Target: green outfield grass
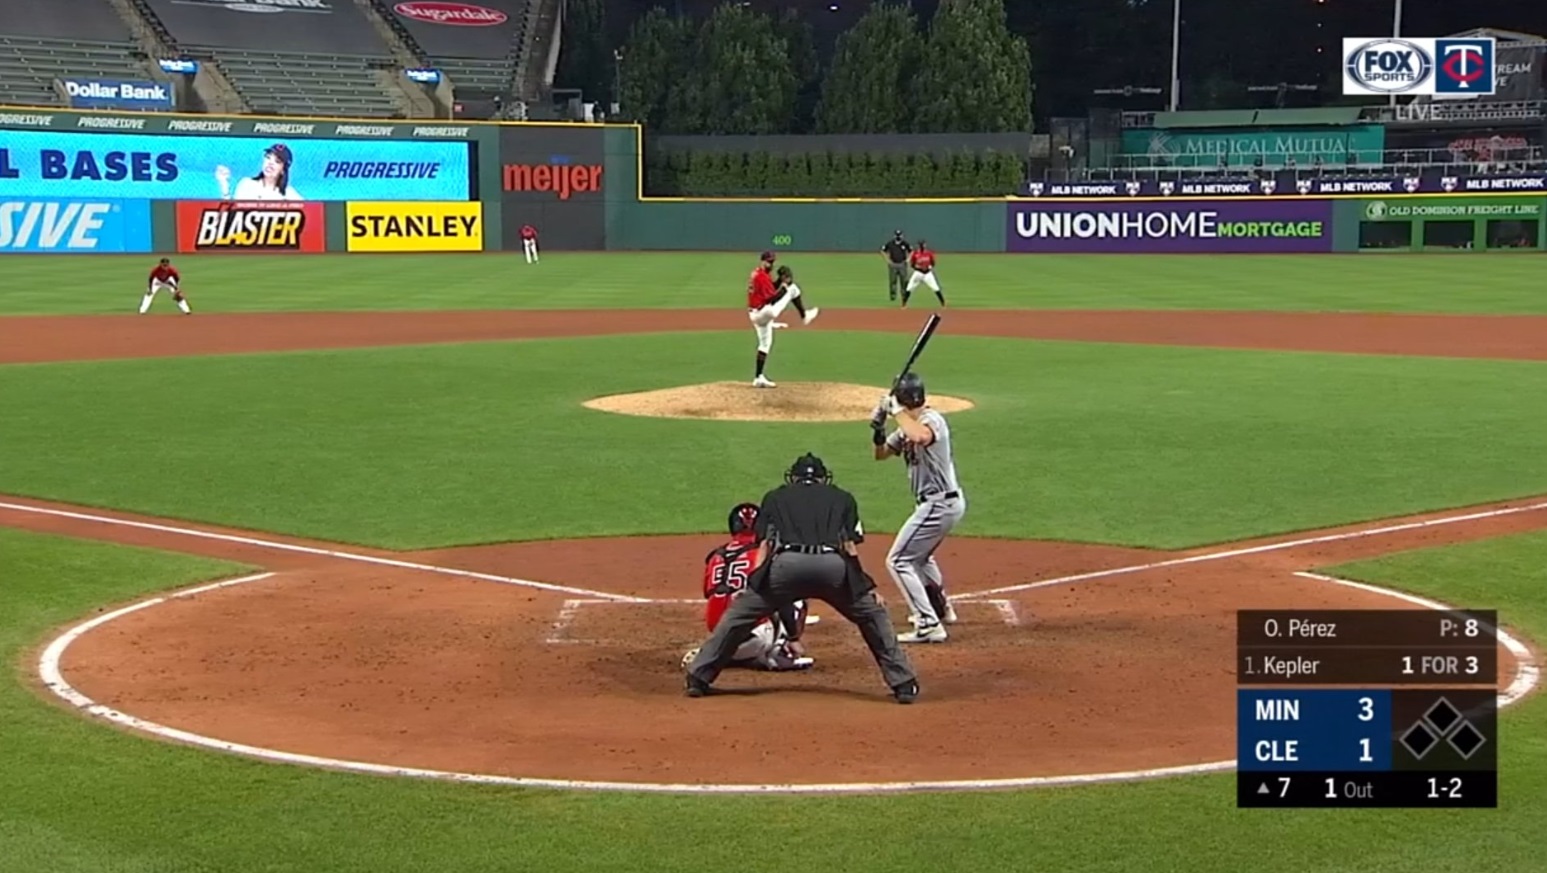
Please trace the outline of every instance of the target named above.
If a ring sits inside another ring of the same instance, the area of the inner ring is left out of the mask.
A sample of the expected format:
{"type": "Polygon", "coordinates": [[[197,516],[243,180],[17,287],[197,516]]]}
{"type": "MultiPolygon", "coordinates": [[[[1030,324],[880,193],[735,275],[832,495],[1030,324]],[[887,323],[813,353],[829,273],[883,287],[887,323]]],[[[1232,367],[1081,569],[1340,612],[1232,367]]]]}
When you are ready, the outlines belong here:
{"type": "MultiPolygon", "coordinates": [[[[580,407],[591,396],[750,376],[749,337],[735,333],[590,338],[240,356],[0,367],[0,396],[25,414],[0,417],[0,445],[23,447],[0,464],[0,491],[400,549],[545,537],[714,530],[732,502],[759,498],[798,454],[815,450],[859,496],[868,528],[893,531],[912,509],[901,465],[874,463],[865,422],[827,424],[704,422],[619,416],[580,407]]],[[[930,350],[930,390],[969,397],[980,405],[953,417],[959,470],[973,503],[962,533],[1177,547],[1547,492],[1547,460],[1540,448],[1547,407],[1523,399],[1547,394],[1547,365],[1528,363],[1043,342],[940,336],[930,350]]],[[[896,365],[894,335],[787,331],[771,368],[775,379],[870,382],[896,365]]]]}
{"type": "MultiPolygon", "coordinates": [[[[59,627],[105,603],[125,601],[150,591],[244,570],[236,566],[157,552],[0,530],[5,577],[0,587],[0,657],[17,668],[0,685],[0,868],[13,873],[500,873],[508,871],[837,870],[883,873],[922,865],[932,870],[1077,870],[1092,873],[1413,873],[1529,873],[1540,868],[1540,834],[1547,831],[1547,706],[1538,694],[1502,716],[1500,809],[1473,811],[1236,811],[1232,774],[1123,785],[1003,793],[826,799],[661,797],[564,793],[393,780],[258,763],[129,736],[46,703],[30,689],[33,653],[59,627]]],[[[1461,606],[1498,608],[1511,626],[1540,639],[1547,634],[1547,606],[1540,596],[1547,536],[1531,535],[1336,568],[1340,574],[1408,588],[1461,606]]]]}
{"type": "MultiPolygon", "coordinates": [[[[1396,312],[1547,313],[1540,258],[1471,255],[1381,258],[1359,256],[1005,255],[944,253],[937,272],[953,306],[985,308],[1278,310],[1396,312]]],[[[527,266],[517,254],[435,255],[176,255],[191,302],[201,312],[260,311],[533,308],[734,308],[743,304],[746,279],[758,253],[548,253],[539,266],[527,266]]],[[[62,257],[6,256],[7,277],[0,290],[0,314],[129,313],[136,311],[154,255],[62,257]]],[[[803,290],[821,305],[847,308],[888,306],[883,255],[786,252],[780,260],[794,267],[803,290]]]]}

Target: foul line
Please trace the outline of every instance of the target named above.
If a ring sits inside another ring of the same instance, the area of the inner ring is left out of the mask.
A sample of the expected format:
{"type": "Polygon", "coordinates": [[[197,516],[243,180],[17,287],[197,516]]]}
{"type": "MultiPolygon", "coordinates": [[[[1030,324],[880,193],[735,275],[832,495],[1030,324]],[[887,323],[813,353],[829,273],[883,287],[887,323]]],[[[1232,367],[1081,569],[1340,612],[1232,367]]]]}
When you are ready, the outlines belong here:
{"type": "Polygon", "coordinates": [[[122,519],[86,513],[45,508],[0,501],[0,509],[31,513],[239,544],[261,548],[321,556],[349,561],[479,580],[620,602],[649,602],[649,599],[479,572],[373,556],[359,553],[305,546],[247,536],[224,534],[190,528],[122,519]]]}
{"type": "Polygon", "coordinates": [[[1345,532],[1247,547],[1227,549],[1183,557],[1078,574],[1034,582],[954,595],[951,600],[962,601],[1142,572],[1163,568],[1232,558],[1325,543],[1356,539],[1547,509],[1547,501],[1522,506],[1505,508],[1345,532]]]}
{"type": "MultiPolygon", "coordinates": [[[[1498,642],[1508,650],[1516,661],[1515,677],[1507,687],[1498,694],[1498,707],[1507,706],[1521,699],[1537,685],[1541,677],[1541,669],[1529,648],[1516,638],[1501,628],[1495,628],[1498,642]]],[[[1412,604],[1440,611],[1453,611],[1452,607],[1434,600],[1415,595],[1383,588],[1365,583],[1302,570],[1293,574],[1299,577],[1338,585],[1396,598],[1412,604]]]]}

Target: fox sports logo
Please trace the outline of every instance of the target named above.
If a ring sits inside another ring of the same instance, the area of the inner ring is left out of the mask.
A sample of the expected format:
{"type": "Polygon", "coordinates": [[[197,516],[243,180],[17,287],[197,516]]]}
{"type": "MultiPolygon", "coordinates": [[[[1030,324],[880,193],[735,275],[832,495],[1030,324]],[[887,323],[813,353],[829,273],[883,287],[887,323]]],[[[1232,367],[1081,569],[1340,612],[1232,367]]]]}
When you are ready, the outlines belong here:
{"type": "Polygon", "coordinates": [[[1347,57],[1345,68],[1350,79],[1367,91],[1389,94],[1403,93],[1418,88],[1433,75],[1434,64],[1429,52],[1415,43],[1399,39],[1380,39],[1362,44],[1347,57]]]}

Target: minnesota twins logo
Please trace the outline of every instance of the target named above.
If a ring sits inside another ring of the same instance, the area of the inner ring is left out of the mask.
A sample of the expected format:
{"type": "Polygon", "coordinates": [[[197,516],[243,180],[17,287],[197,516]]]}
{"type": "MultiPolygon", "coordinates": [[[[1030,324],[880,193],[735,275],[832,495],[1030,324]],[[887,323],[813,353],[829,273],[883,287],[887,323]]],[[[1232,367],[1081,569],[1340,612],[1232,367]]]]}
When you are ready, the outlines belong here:
{"type": "Polygon", "coordinates": [[[1312,180],[1306,179],[1297,180],[1297,188],[1299,193],[1303,195],[1311,193],[1313,186],[1312,180]]]}
{"type": "Polygon", "coordinates": [[[1442,189],[1448,193],[1453,192],[1457,189],[1459,182],[1458,177],[1452,176],[1444,176],[1441,180],[1442,189]]]}
{"type": "Polygon", "coordinates": [[[1142,184],[1138,181],[1128,181],[1126,185],[1127,193],[1131,196],[1136,196],[1142,191],[1142,184]]]}
{"type": "Polygon", "coordinates": [[[1416,193],[1419,189],[1421,185],[1421,179],[1417,177],[1405,177],[1403,180],[1404,189],[1409,193],[1416,193]]]}
{"type": "Polygon", "coordinates": [[[1033,182],[1029,184],[1029,189],[1031,196],[1036,197],[1042,196],[1045,190],[1045,184],[1041,182],[1033,182]]]}
{"type": "Polygon", "coordinates": [[[1162,195],[1168,196],[1173,194],[1175,190],[1175,184],[1170,181],[1161,181],[1159,187],[1160,191],[1162,195]]]}
{"type": "Polygon", "coordinates": [[[1274,194],[1276,190],[1276,180],[1272,179],[1263,179],[1260,183],[1261,192],[1266,195],[1274,194]]]}

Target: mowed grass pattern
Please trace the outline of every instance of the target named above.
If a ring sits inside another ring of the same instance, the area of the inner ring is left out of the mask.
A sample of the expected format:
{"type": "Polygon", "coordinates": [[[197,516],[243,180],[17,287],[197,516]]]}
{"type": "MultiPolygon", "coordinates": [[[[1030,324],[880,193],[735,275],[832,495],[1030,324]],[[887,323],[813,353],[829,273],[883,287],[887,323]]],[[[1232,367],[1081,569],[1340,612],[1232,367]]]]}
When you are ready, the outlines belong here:
{"type": "MultiPolygon", "coordinates": [[[[36,649],[65,623],[154,590],[248,571],[235,565],[0,529],[0,653],[15,669],[0,687],[0,869],[7,873],[230,873],[739,870],[1075,870],[1099,873],[1450,873],[1538,871],[1547,816],[1547,706],[1538,695],[1504,713],[1500,810],[1476,811],[1236,811],[1232,775],[1014,793],[813,799],[569,794],[382,779],[270,765],[150,741],[83,720],[43,700],[33,678],[36,649]]],[[[864,425],[703,424],[621,418],[579,409],[584,396],[747,376],[748,334],[741,332],[325,353],[0,367],[0,489],[358,542],[406,546],[557,536],[715,529],[729,503],[761,494],[800,450],[820,451],[860,496],[870,530],[892,530],[910,510],[901,469],[870,462],[864,425]]],[[[962,475],[975,500],[963,532],[1176,546],[1545,491],[1541,364],[1125,347],[960,338],[939,336],[924,369],[935,390],[972,397],[980,408],[954,417],[962,475]]],[[[963,256],[944,252],[940,272],[953,306],[1545,313],[1538,257],[1228,257],[963,256]]],[[[198,311],[532,308],[738,307],[754,254],[575,254],[551,252],[533,269],[510,256],[176,256],[198,311]]],[[[1540,596],[1547,534],[1402,555],[1332,571],[1500,614],[1528,640],[1547,636],[1547,607],[1540,596]]],[[[154,255],[79,258],[7,256],[0,314],[133,313],[154,255]]],[[[774,377],[879,382],[897,365],[897,337],[815,332],[780,338],[774,377]]],[[[886,306],[881,255],[783,255],[823,307],[886,306]]],[[[877,737],[908,728],[907,708],[881,707],[877,737]]]]}
{"type": "MultiPolygon", "coordinates": [[[[1539,837],[1547,828],[1547,707],[1539,695],[1503,713],[1500,809],[1482,811],[1244,811],[1235,809],[1233,775],[1217,775],[1121,785],[1019,792],[847,798],[691,797],[562,793],[366,777],[260,763],[134,737],[69,715],[30,690],[34,649],[55,629],[106,602],[126,601],[149,591],[244,572],[247,568],[144,550],[0,530],[6,574],[0,589],[0,655],[17,667],[14,680],[0,683],[0,735],[6,738],[0,776],[0,858],[7,873],[498,873],[511,870],[624,871],[830,869],[886,873],[929,859],[930,870],[1077,870],[1095,873],[1412,873],[1471,873],[1479,869],[1515,873],[1539,870],[1539,837]]],[[[1538,535],[1407,555],[1338,569],[1341,574],[1404,587],[1460,605],[1497,607],[1519,631],[1540,638],[1547,629],[1547,610],[1539,596],[1547,537],[1538,535]]],[[[907,709],[878,709],[903,730],[907,709]]]]}
{"type": "MultiPolygon", "coordinates": [[[[940,253],[938,275],[952,306],[979,308],[1221,310],[1480,313],[1547,313],[1547,296],[1540,293],[1541,257],[1462,254],[1394,258],[1363,255],[1257,256],[1006,255],[940,253]]],[[[436,255],[174,255],[192,306],[199,312],[330,310],[736,308],[744,305],[747,276],[756,264],[757,251],[742,253],[546,253],[539,265],[527,265],[520,254],[436,255]]],[[[123,256],[6,256],[7,280],[0,289],[0,314],[135,313],[156,255],[123,256]]],[[[839,308],[888,307],[884,256],[875,254],[779,253],[815,304],[839,308]]],[[[163,296],[160,311],[175,312],[163,296]]],[[[919,299],[934,302],[926,288],[919,299]]]]}
{"type": "MultiPolygon", "coordinates": [[[[874,462],[865,422],[823,424],[668,420],[616,415],[582,408],[587,397],[747,376],[749,337],[739,333],[591,338],[239,356],[0,367],[0,393],[21,414],[0,418],[0,445],[48,447],[14,454],[0,467],[0,491],[348,542],[408,549],[532,538],[713,531],[730,504],[761,498],[798,454],[814,450],[859,497],[867,529],[894,531],[913,508],[901,464],[874,462]]],[[[1539,449],[1547,408],[1519,399],[1547,393],[1547,366],[1539,364],[1017,341],[940,335],[931,347],[925,375],[932,390],[974,399],[978,408],[952,416],[959,473],[972,501],[962,534],[1060,539],[1173,548],[1547,492],[1547,461],[1539,449]]],[[[895,335],[810,332],[781,338],[772,374],[782,381],[821,379],[881,384],[897,360],[895,335]]]]}

